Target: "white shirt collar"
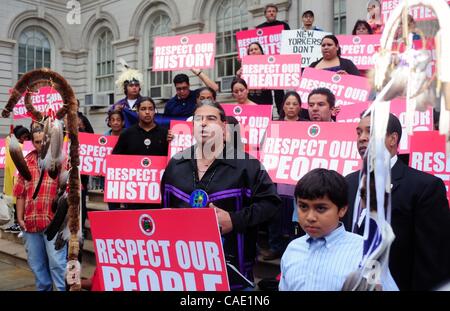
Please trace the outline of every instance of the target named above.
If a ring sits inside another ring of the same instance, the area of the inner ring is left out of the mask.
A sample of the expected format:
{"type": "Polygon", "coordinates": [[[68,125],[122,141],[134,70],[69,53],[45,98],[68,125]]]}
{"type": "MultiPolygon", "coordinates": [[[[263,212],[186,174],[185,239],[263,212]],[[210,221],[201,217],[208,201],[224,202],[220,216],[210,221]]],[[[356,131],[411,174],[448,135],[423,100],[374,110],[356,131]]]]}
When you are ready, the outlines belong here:
{"type": "Polygon", "coordinates": [[[398,159],[398,156],[397,155],[393,156],[390,160],[391,168],[392,170],[393,167],[396,163],[398,159]]]}

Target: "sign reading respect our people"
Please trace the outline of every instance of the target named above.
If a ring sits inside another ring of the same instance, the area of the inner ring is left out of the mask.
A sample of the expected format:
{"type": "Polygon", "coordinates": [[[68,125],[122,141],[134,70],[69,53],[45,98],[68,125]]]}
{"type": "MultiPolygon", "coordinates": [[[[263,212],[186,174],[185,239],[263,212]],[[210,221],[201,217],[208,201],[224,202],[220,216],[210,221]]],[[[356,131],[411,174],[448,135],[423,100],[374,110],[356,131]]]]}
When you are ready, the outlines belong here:
{"type": "Polygon", "coordinates": [[[155,156],[141,156],[119,155],[110,155],[106,157],[106,169],[104,199],[105,202],[139,203],[160,203],[160,187],[161,179],[167,164],[167,157],[155,156]]]}
{"type": "Polygon", "coordinates": [[[409,163],[411,167],[424,172],[429,173],[443,180],[447,190],[447,197],[450,201],[450,193],[449,189],[450,185],[450,158],[446,153],[445,147],[446,145],[446,140],[444,135],[440,135],[438,131],[430,131],[428,132],[416,132],[411,138],[411,151],[409,163]]]}
{"type": "MultiPolygon", "coordinates": [[[[434,13],[432,9],[424,6],[415,6],[410,8],[409,12],[413,17],[415,21],[427,21],[436,19],[436,15],[434,13]]],[[[392,12],[402,0],[381,0],[381,18],[385,24],[389,17],[392,12]]],[[[446,2],[450,5],[450,0],[446,2]]]]}
{"type": "MultiPolygon", "coordinates": [[[[397,116],[402,126],[402,135],[398,150],[402,154],[406,154],[410,153],[410,136],[406,134],[406,100],[403,98],[399,98],[392,101],[390,105],[390,112],[397,116]]],[[[365,103],[360,103],[342,107],[341,110],[337,116],[337,122],[351,122],[356,123],[360,121],[360,114],[368,108],[370,104],[369,102],[365,103]]],[[[427,110],[422,112],[418,111],[414,111],[413,132],[425,131],[433,131],[433,110],[431,107],[427,110]]]]}
{"type": "Polygon", "coordinates": [[[329,71],[312,68],[304,68],[304,70],[300,84],[297,90],[301,98],[303,103],[307,103],[308,95],[313,89],[321,87],[330,89],[336,98],[335,106],[344,106],[367,101],[370,93],[370,86],[367,78],[346,74],[342,75],[329,71]]]}
{"type": "Polygon", "coordinates": [[[230,291],[222,244],[216,217],[215,210],[209,208],[199,209],[172,209],[133,211],[89,212],[89,217],[95,250],[97,266],[101,289],[108,291],[230,291]]]}
{"type": "Polygon", "coordinates": [[[244,56],[242,63],[242,73],[241,77],[246,81],[249,89],[294,89],[299,86],[301,75],[301,55],[252,55],[250,56],[244,56]]]}
{"type": "MultiPolygon", "coordinates": [[[[32,93],[30,96],[32,104],[36,110],[44,114],[50,109],[56,113],[63,105],[63,100],[60,94],[53,88],[49,86],[45,86],[32,93]]],[[[28,112],[24,104],[24,94],[19,100],[13,109],[14,115],[14,119],[32,118],[28,112]]]]}
{"type": "Polygon", "coordinates": [[[193,133],[193,123],[188,121],[174,120],[170,120],[170,128],[172,135],[173,133],[173,138],[169,145],[168,156],[168,161],[176,154],[192,146],[196,143],[193,133]]]}
{"type": "Polygon", "coordinates": [[[295,122],[275,121],[269,126],[263,146],[261,157],[261,161],[272,179],[276,183],[296,185],[299,179],[314,168],[324,168],[337,171],[344,176],[359,169],[361,161],[355,137],[355,132],[356,124],[350,123],[318,122],[295,122]]]}
{"type": "Polygon", "coordinates": [[[186,70],[194,68],[199,69],[213,68],[216,49],[216,33],[208,33],[206,34],[202,34],[184,35],[168,37],[156,37],[154,40],[154,46],[152,71],[171,71],[186,70]]]}
{"type": "Polygon", "coordinates": [[[360,35],[356,36],[348,35],[341,35],[337,36],[341,50],[341,57],[344,58],[349,59],[355,64],[358,69],[363,70],[367,70],[373,68],[374,65],[373,56],[378,50],[380,46],[381,35],[360,35]]]}
{"type": "Polygon", "coordinates": [[[321,45],[322,38],[327,35],[330,35],[331,33],[320,31],[289,30],[283,30],[282,33],[281,46],[281,50],[280,54],[301,54],[302,58],[302,67],[308,67],[312,63],[322,58],[321,45]]]}
{"type": "Polygon", "coordinates": [[[80,158],[80,173],[85,175],[98,176],[104,176],[106,173],[106,156],[110,155],[112,151],[118,140],[118,136],[108,136],[96,134],[84,133],[79,132],[79,142],[80,148],[79,152],[80,158]]]}
{"type": "Polygon", "coordinates": [[[221,105],[224,109],[226,115],[235,117],[238,121],[240,126],[241,140],[248,152],[257,158],[259,158],[259,147],[264,137],[265,132],[271,121],[272,111],[272,105],[248,105],[226,104],[221,105]]]}
{"type": "Polygon", "coordinates": [[[281,33],[285,27],[282,25],[277,25],[273,26],[249,30],[240,31],[236,33],[236,37],[238,50],[238,57],[241,59],[247,55],[247,51],[250,44],[256,42],[260,44],[263,49],[264,55],[276,55],[280,54],[281,38],[281,33]]]}

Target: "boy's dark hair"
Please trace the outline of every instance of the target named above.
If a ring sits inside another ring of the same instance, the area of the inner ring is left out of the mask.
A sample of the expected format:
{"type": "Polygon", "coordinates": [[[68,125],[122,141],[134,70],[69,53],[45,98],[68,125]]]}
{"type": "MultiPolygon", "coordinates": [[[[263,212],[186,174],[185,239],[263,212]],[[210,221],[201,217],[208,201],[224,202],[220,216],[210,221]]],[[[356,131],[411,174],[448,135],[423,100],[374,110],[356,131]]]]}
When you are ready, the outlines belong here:
{"type": "Polygon", "coordinates": [[[305,199],[310,200],[321,199],[326,197],[340,209],[348,205],[348,199],[347,195],[348,187],[347,183],[344,177],[335,171],[321,168],[317,168],[309,172],[300,179],[296,185],[294,194],[296,199],[305,199]]]}
{"type": "Polygon", "coordinates": [[[21,125],[16,125],[18,126],[14,127],[13,132],[17,139],[20,139],[21,136],[26,135],[26,139],[29,139],[30,137],[30,131],[28,129],[21,125]]]}
{"type": "Polygon", "coordinates": [[[111,127],[110,123],[111,117],[114,115],[119,115],[123,123],[124,119],[124,117],[122,111],[118,110],[112,110],[114,111],[109,111],[108,114],[106,121],[107,121],[107,126],[110,127],[111,127]]]}
{"type": "Polygon", "coordinates": [[[190,84],[189,79],[189,77],[185,74],[178,74],[174,77],[173,81],[174,85],[186,82],[188,84],[190,84]]]}
{"type": "Polygon", "coordinates": [[[312,10],[308,10],[304,12],[303,11],[302,18],[306,16],[307,15],[311,15],[314,19],[314,14],[312,10]]]}
{"type": "MultiPolygon", "coordinates": [[[[400,144],[401,139],[402,135],[402,126],[399,120],[394,114],[390,113],[389,112],[389,117],[387,125],[386,134],[387,135],[389,135],[393,133],[397,133],[398,137],[398,140],[397,145],[400,144]]],[[[366,110],[365,110],[360,114],[360,118],[364,118],[363,117],[366,112],[366,110]]],[[[368,113],[368,115],[364,117],[371,117],[371,113],[368,113]]]]}
{"type": "Polygon", "coordinates": [[[142,103],[145,102],[150,102],[153,106],[153,107],[156,112],[156,105],[154,101],[151,97],[142,97],[141,101],[140,102],[135,104],[136,110],[139,110],[142,103]]]}
{"type": "Polygon", "coordinates": [[[270,3],[266,5],[264,10],[264,14],[266,14],[267,9],[270,8],[275,8],[276,10],[276,12],[278,12],[278,8],[276,4],[272,3],[270,3]]]}
{"type": "Polygon", "coordinates": [[[317,94],[323,95],[327,97],[327,102],[329,103],[330,107],[331,108],[335,107],[335,103],[336,99],[334,94],[327,88],[323,88],[317,88],[312,90],[308,96],[308,102],[309,104],[310,97],[317,94]]]}

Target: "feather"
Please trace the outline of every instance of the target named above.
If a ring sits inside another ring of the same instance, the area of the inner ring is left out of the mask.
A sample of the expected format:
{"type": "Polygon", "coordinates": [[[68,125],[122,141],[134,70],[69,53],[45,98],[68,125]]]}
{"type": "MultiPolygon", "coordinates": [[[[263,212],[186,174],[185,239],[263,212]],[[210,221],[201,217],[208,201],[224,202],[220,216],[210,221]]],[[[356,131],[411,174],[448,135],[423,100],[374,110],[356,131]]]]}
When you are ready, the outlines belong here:
{"type": "Polygon", "coordinates": [[[63,145],[64,135],[62,122],[58,120],[54,120],[50,132],[50,151],[47,155],[45,159],[45,167],[49,172],[50,177],[54,179],[58,176],[60,167],[64,159],[63,152],[62,153],[63,145]]]}
{"type": "Polygon", "coordinates": [[[135,69],[131,69],[127,63],[121,58],[119,58],[120,68],[122,72],[119,76],[117,80],[115,82],[116,86],[122,91],[124,90],[124,86],[126,81],[136,80],[141,82],[142,80],[143,82],[143,75],[139,71],[135,69]]]}
{"type": "Polygon", "coordinates": [[[51,222],[48,226],[45,232],[47,236],[47,241],[52,241],[56,234],[63,230],[64,227],[67,227],[67,213],[68,209],[67,198],[67,193],[65,192],[55,200],[53,205],[56,205],[56,211],[54,216],[51,222]]]}
{"type": "Polygon", "coordinates": [[[43,130],[44,134],[43,143],[41,151],[41,159],[45,159],[47,155],[48,151],[50,147],[50,135],[51,125],[51,121],[49,117],[47,117],[44,122],[44,126],[43,130]]]}
{"type": "Polygon", "coordinates": [[[30,181],[31,181],[31,174],[29,170],[26,162],[23,156],[22,150],[19,142],[15,136],[11,135],[9,150],[11,157],[19,173],[25,180],[30,181]]]}

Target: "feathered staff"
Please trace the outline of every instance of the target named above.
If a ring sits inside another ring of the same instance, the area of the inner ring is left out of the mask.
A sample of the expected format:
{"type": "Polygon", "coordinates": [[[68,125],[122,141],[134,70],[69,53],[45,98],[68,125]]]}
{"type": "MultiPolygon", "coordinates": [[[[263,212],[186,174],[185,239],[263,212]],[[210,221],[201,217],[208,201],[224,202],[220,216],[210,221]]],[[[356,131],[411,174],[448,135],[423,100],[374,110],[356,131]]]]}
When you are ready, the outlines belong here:
{"type": "MultiPolygon", "coordinates": [[[[70,144],[69,156],[70,160],[69,191],[67,196],[68,208],[68,226],[70,233],[70,238],[68,248],[68,269],[66,278],[71,290],[81,290],[80,277],[80,265],[78,261],[78,255],[80,247],[81,234],[80,217],[80,184],[78,167],[79,163],[79,145],[78,136],[77,103],[75,95],[71,87],[63,77],[57,73],[47,68],[43,68],[28,72],[21,77],[12,90],[10,97],[5,107],[2,112],[2,117],[8,117],[16,104],[24,92],[29,90],[30,86],[36,86],[43,81],[48,81],[61,95],[64,103],[61,109],[58,110],[56,114],[57,119],[61,119],[67,114],[68,125],[66,129],[68,133],[70,144]]],[[[25,100],[26,106],[29,112],[42,120],[41,116],[34,111],[28,100],[25,100]]],[[[54,139],[58,141],[56,144],[60,144],[60,128],[57,124],[57,130],[51,130],[55,134],[54,139]]],[[[49,161],[51,164],[56,162],[49,161]]],[[[50,141],[52,135],[50,133],[50,141]]]]}

